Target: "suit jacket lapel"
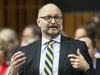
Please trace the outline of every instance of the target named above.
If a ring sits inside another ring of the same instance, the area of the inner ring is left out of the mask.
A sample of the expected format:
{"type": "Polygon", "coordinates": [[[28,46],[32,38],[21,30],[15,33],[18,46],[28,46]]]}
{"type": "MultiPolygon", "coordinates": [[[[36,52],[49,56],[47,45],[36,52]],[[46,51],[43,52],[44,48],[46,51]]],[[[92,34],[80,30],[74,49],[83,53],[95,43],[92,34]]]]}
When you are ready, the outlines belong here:
{"type": "Polygon", "coordinates": [[[62,67],[64,63],[64,61],[68,54],[67,53],[69,45],[69,43],[65,41],[69,40],[70,39],[63,36],[61,36],[61,41],[60,50],[59,63],[59,68],[58,75],[60,75],[62,67]]]}

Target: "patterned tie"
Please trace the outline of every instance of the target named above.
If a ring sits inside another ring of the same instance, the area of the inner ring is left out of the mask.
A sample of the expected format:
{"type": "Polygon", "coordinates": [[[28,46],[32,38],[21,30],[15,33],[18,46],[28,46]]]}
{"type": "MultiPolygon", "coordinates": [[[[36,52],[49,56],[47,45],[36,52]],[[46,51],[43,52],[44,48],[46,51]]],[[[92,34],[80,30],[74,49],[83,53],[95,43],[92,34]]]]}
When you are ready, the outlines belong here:
{"type": "Polygon", "coordinates": [[[50,40],[48,43],[47,52],[46,51],[45,64],[44,71],[44,75],[52,75],[52,71],[53,61],[53,50],[52,45],[55,41],[54,40],[50,40]]]}

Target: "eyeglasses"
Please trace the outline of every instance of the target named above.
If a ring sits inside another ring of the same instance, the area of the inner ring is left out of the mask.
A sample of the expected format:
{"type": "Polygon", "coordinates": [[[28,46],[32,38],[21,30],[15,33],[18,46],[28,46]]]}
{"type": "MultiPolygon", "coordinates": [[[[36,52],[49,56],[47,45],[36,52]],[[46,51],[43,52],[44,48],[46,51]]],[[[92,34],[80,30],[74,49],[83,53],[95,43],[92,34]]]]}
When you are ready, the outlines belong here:
{"type": "Polygon", "coordinates": [[[61,21],[62,17],[60,16],[53,16],[55,17],[49,16],[42,16],[44,17],[40,17],[38,18],[43,18],[45,20],[49,22],[52,20],[53,17],[56,22],[57,22],[61,21]]]}

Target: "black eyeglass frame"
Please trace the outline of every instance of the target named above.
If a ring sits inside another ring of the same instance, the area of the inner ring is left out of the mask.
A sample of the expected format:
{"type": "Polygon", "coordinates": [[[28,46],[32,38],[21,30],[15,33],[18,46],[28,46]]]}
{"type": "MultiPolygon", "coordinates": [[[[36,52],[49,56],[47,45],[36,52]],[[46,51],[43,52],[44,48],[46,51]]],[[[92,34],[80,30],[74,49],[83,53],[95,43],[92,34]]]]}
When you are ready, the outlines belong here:
{"type": "Polygon", "coordinates": [[[55,17],[57,16],[52,17],[51,15],[50,18],[51,16],[50,21],[46,20],[46,17],[48,16],[42,16],[44,17],[40,17],[38,18],[43,18],[45,20],[49,22],[52,21],[53,17],[55,21],[58,22],[61,20],[62,16],[59,16],[60,20],[58,21],[55,20],[55,17]]]}

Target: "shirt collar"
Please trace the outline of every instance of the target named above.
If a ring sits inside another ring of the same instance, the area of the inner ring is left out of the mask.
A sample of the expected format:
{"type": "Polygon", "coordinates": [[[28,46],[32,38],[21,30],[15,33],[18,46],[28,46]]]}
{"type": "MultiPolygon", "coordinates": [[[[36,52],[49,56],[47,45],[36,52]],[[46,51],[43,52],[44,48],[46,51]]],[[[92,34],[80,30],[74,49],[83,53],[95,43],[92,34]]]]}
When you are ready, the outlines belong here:
{"type": "MultiPolygon", "coordinates": [[[[53,40],[60,43],[61,35],[57,36],[56,38],[50,39],[53,40]]],[[[50,40],[42,36],[42,45],[46,43],[46,42],[50,40]]]]}

